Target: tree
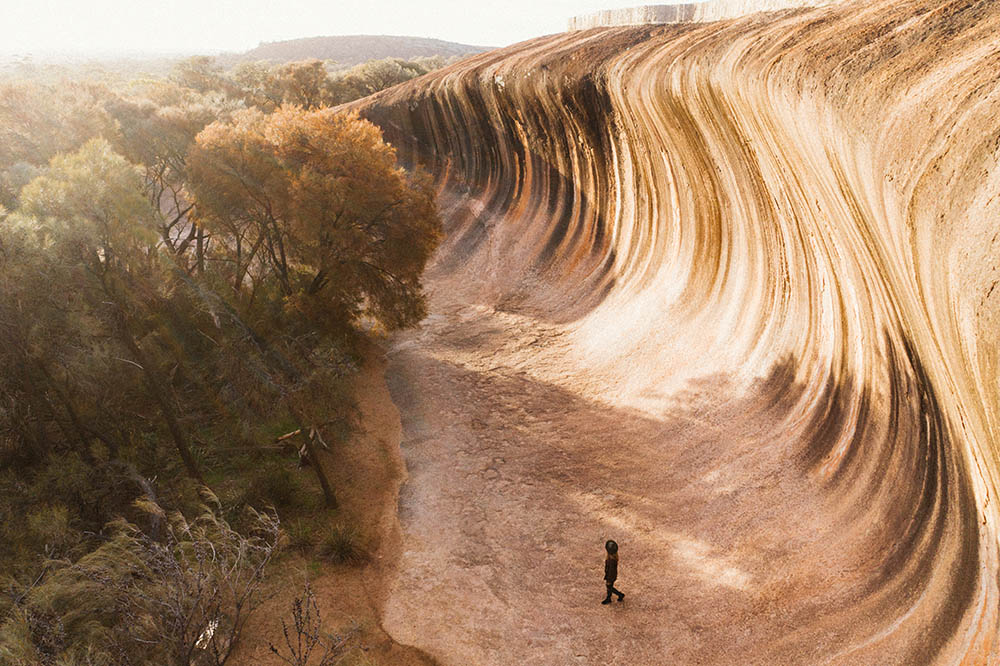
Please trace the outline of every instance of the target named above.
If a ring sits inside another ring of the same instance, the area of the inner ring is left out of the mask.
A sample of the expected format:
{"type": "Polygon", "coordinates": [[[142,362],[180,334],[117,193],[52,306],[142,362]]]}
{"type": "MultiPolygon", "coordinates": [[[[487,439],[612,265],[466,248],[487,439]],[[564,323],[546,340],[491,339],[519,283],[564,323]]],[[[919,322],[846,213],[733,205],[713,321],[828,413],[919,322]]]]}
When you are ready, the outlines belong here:
{"type": "Polygon", "coordinates": [[[97,99],[104,93],[100,86],[69,82],[54,86],[31,82],[0,83],[0,204],[12,210],[17,207],[17,199],[20,189],[36,175],[38,167],[42,167],[56,154],[76,150],[86,141],[99,133],[106,123],[97,99]]]}
{"type": "Polygon", "coordinates": [[[284,103],[297,105],[307,109],[314,109],[346,101],[337,97],[325,63],[316,59],[288,63],[274,68],[265,62],[243,63],[236,66],[229,75],[233,85],[240,90],[239,95],[248,107],[255,107],[265,112],[272,112],[284,103]]]}
{"type": "Polygon", "coordinates": [[[36,233],[44,247],[76,273],[77,281],[70,287],[87,301],[91,312],[127,350],[132,364],[141,370],[150,395],[158,405],[173,441],[189,475],[201,483],[202,477],[189,447],[188,438],[175,413],[174,398],[155,358],[143,348],[141,338],[148,334],[155,319],[148,310],[160,300],[157,290],[162,286],[161,259],[156,247],[158,216],[144,195],[139,174],[103,140],[91,140],[74,154],[54,158],[47,171],[25,187],[22,193],[22,211],[34,220],[36,233]]]}
{"type": "Polygon", "coordinates": [[[175,66],[173,72],[173,77],[180,85],[203,93],[213,91],[219,91],[226,92],[231,90],[231,83],[223,74],[220,67],[216,63],[215,58],[211,56],[194,56],[181,61],[175,66]]]}
{"type": "Polygon", "coordinates": [[[397,166],[394,150],[383,141],[377,127],[355,115],[328,110],[308,111],[287,105],[269,116],[253,110],[237,114],[232,124],[214,123],[200,133],[189,157],[190,187],[197,219],[219,236],[232,262],[232,287],[238,291],[248,288],[248,272],[275,282],[287,306],[314,322],[353,323],[366,316],[393,330],[414,324],[424,316],[425,306],[420,280],[423,269],[439,239],[440,225],[432,185],[423,175],[411,176],[397,166]]]}
{"type": "MultiPolygon", "coordinates": [[[[92,462],[89,450],[90,433],[81,416],[81,401],[73,397],[81,379],[66,369],[76,367],[83,350],[90,351],[92,328],[66,300],[67,274],[57,262],[35,242],[29,229],[15,216],[5,221],[0,236],[0,336],[4,341],[0,354],[0,419],[9,438],[20,444],[7,450],[18,453],[22,463],[39,460],[58,451],[60,447],[47,436],[46,424],[53,424],[64,433],[63,441],[83,459],[92,462]]],[[[87,364],[92,371],[101,363],[87,364]]]]}
{"type": "Polygon", "coordinates": [[[230,73],[231,78],[242,92],[242,98],[247,107],[257,107],[266,112],[270,112],[279,107],[284,100],[284,95],[277,75],[271,66],[264,62],[248,62],[237,65],[230,73]]]}
{"type": "Polygon", "coordinates": [[[425,69],[414,63],[398,59],[387,58],[382,60],[372,61],[358,66],[357,73],[364,83],[369,94],[377,92],[399,84],[426,73],[425,69]]]}
{"type": "Polygon", "coordinates": [[[310,434],[320,429],[309,425],[301,397],[308,395],[315,366],[311,358],[315,343],[298,345],[301,336],[352,336],[353,326],[363,318],[393,330],[417,323],[426,313],[420,279],[422,271],[439,238],[440,224],[432,187],[426,176],[411,176],[397,166],[394,150],[383,142],[378,128],[354,115],[284,106],[269,116],[254,109],[235,115],[232,123],[215,123],[202,130],[187,160],[195,219],[214,234],[232,292],[245,311],[256,306],[259,314],[254,318],[290,342],[278,351],[256,332],[252,337],[265,347],[288,410],[299,423],[309,463],[314,467],[328,503],[335,503],[310,434]]]}
{"type": "Polygon", "coordinates": [[[341,103],[369,95],[428,73],[437,61],[408,61],[392,58],[387,58],[363,63],[341,73],[333,79],[331,84],[341,103]]]}
{"type": "Polygon", "coordinates": [[[288,63],[280,68],[277,73],[277,81],[282,91],[282,96],[285,103],[296,105],[308,109],[315,109],[336,103],[331,94],[328,74],[325,64],[317,59],[288,63]]]}
{"type": "Polygon", "coordinates": [[[162,243],[179,259],[183,259],[191,245],[195,248],[194,259],[191,263],[200,270],[204,268],[204,257],[207,241],[204,231],[187,218],[193,205],[184,196],[185,164],[187,152],[199,132],[219,116],[221,109],[197,95],[185,95],[173,85],[164,83],[148,91],[156,96],[167,96],[174,104],[158,104],[146,99],[115,97],[108,100],[105,107],[113,123],[112,141],[115,149],[131,162],[142,166],[145,191],[153,208],[161,213],[159,228],[162,243]]]}

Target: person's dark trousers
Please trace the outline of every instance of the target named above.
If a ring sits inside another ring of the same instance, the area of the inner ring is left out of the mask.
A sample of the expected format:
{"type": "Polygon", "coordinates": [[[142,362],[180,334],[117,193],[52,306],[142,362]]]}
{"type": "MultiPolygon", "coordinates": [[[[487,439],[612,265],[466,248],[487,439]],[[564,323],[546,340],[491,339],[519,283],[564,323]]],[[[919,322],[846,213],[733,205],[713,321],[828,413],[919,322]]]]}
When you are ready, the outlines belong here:
{"type": "Polygon", "coordinates": [[[610,603],[612,598],[612,594],[618,595],[618,600],[622,601],[625,595],[614,587],[612,583],[607,583],[607,594],[606,599],[601,603],[610,603]]]}

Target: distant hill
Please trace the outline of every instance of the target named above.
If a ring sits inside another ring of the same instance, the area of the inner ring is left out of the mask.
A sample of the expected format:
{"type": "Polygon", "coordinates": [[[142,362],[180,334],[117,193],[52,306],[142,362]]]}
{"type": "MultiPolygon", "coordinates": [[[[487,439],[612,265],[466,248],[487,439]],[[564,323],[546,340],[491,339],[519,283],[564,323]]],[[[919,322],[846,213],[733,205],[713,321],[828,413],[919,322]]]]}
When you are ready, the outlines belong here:
{"type": "Polygon", "coordinates": [[[392,57],[408,59],[417,57],[441,56],[448,58],[484,52],[492,48],[454,43],[436,39],[402,36],[349,35],[345,36],[325,36],[264,43],[253,49],[241,54],[224,54],[218,58],[219,63],[228,66],[243,62],[265,61],[282,63],[314,58],[335,61],[338,66],[349,67],[368,61],[392,57]]]}

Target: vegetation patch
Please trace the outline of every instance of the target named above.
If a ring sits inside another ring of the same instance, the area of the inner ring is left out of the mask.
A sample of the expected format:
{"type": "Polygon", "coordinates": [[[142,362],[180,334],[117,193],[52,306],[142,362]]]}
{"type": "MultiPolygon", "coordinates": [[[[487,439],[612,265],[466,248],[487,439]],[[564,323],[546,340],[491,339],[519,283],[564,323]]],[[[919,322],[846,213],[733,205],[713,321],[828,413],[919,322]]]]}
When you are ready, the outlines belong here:
{"type": "Polygon", "coordinates": [[[344,564],[360,563],[366,550],[363,532],[339,507],[336,466],[358,423],[352,396],[365,342],[362,323],[391,331],[418,322],[425,310],[420,275],[441,234],[433,190],[426,176],[405,172],[375,126],[328,106],[426,71],[406,61],[381,62],[334,76],[318,61],[220,71],[210,58],[183,62],[169,78],[127,82],[29,80],[0,82],[0,336],[0,565],[5,593],[0,601],[0,662],[21,664],[88,663],[224,664],[236,648],[247,619],[267,595],[264,578],[283,547],[344,564]]]}
{"type": "Polygon", "coordinates": [[[365,550],[360,533],[356,528],[348,524],[338,523],[329,528],[322,537],[319,546],[318,554],[325,559],[336,564],[344,564],[353,565],[362,562],[365,558],[365,550]]]}

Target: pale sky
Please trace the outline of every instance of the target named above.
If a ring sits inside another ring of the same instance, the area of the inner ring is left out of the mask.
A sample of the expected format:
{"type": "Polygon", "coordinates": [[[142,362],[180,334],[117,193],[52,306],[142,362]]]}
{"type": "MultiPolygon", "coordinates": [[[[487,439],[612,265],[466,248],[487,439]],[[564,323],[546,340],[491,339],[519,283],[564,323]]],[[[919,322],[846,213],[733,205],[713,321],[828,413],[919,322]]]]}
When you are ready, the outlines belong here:
{"type": "Polygon", "coordinates": [[[151,53],[241,51],[255,47],[259,42],[325,35],[366,34],[408,35],[435,38],[475,45],[502,46],[549,33],[564,31],[568,17],[601,9],[642,5],[642,0],[498,0],[494,2],[465,0],[0,0],[0,53],[84,53],[147,52],[151,53]]]}

